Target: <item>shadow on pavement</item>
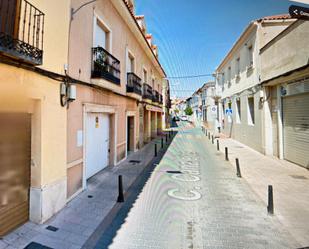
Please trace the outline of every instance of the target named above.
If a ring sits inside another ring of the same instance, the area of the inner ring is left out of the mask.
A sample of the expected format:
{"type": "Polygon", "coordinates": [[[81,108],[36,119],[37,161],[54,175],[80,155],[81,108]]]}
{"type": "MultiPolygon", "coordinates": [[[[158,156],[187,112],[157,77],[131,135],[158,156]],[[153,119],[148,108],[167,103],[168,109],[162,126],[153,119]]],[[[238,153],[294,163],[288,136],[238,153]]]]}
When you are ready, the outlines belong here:
{"type": "Polygon", "coordinates": [[[116,203],[114,207],[110,212],[103,220],[96,230],[87,241],[82,248],[85,249],[103,249],[107,248],[113,242],[113,238],[116,236],[117,232],[121,227],[134,204],[137,200],[139,195],[146,184],[152,173],[156,167],[162,159],[177,133],[177,131],[174,131],[174,136],[170,137],[169,143],[164,149],[158,152],[158,156],[152,159],[152,160],[133,184],[129,188],[125,195],[125,203],[116,203]]]}

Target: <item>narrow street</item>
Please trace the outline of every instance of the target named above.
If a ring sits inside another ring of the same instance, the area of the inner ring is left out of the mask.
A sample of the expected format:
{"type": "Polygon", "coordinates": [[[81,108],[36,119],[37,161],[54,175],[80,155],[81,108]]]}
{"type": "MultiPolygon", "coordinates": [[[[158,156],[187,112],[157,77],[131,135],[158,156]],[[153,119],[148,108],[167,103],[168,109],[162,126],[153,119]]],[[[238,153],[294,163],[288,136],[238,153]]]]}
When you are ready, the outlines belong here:
{"type": "Polygon", "coordinates": [[[248,248],[252,249],[259,248],[282,249],[299,247],[295,241],[284,229],[275,217],[267,215],[266,206],[242,178],[237,178],[233,166],[228,162],[224,161],[224,155],[216,151],[216,147],[208,140],[199,128],[194,128],[186,122],[180,122],[178,132],[168,150],[147,181],[140,194],[136,193],[137,198],[134,202],[132,207],[127,214],[119,214],[106,232],[102,235],[95,248],[125,249],[144,248],[212,248],[248,248]]]}

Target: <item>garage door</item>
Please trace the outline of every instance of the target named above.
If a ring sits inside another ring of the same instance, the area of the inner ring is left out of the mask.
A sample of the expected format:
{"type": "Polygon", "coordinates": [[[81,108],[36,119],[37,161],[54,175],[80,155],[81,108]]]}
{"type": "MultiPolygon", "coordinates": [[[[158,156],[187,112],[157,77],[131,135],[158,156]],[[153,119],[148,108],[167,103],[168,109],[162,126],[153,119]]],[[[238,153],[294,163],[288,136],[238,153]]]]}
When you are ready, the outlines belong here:
{"type": "Polygon", "coordinates": [[[0,176],[0,237],[27,221],[29,217],[29,197],[30,175],[31,142],[30,115],[26,114],[0,114],[0,167],[1,171],[0,176]]]}
{"type": "Polygon", "coordinates": [[[89,178],[103,169],[107,166],[109,162],[108,158],[109,152],[108,154],[109,148],[109,115],[105,114],[97,113],[90,113],[87,115],[86,140],[86,178],[89,178]]]}
{"type": "Polygon", "coordinates": [[[300,165],[304,167],[309,168],[309,108],[309,94],[308,93],[304,94],[285,97],[283,97],[283,114],[284,136],[284,155],[285,159],[300,165]]]}

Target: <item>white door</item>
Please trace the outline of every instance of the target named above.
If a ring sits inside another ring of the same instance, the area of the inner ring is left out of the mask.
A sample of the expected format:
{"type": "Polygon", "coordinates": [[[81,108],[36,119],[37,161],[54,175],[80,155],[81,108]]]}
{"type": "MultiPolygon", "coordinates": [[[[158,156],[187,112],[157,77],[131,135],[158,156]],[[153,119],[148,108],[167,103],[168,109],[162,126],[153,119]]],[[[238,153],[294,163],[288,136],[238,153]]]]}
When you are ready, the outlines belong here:
{"type": "Polygon", "coordinates": [[[108,165],[109,135],[109,117],[107,114],[97,113],[87,113],[86,132],[86,180],[103,169],[108,165]]]}

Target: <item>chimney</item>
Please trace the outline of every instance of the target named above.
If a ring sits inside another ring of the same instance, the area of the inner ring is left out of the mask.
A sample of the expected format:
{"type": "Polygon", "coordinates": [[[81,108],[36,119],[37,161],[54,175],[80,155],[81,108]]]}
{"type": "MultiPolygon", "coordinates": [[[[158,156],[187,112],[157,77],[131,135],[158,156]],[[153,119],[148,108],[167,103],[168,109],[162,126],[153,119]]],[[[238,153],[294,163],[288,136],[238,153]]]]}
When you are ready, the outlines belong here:
{"type": "Polygon", "coordinates": [[[152,35],[150,34],[146,34],[146,38],[150,46],[152,46],[152,35]]]}

